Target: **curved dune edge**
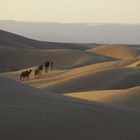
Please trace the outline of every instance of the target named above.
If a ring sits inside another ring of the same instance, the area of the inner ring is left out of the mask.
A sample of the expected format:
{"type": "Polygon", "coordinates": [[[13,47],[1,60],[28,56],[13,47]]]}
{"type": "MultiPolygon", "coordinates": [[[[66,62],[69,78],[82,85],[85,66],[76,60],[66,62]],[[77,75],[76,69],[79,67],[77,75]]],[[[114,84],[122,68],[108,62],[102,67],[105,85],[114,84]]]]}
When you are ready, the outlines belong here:
{"type": "Polygon", "coordinates": [[[119,105],[124,106],[136,109],[140,109],[140,86],[132,88],[129,89],[119,90],[108,90],[98,91],[80,92],[74,93],[70,93],[64,94],[67,96],[83,99],[92,101],[96,101],[108,104],[117,105],[119,105]]]}
{"type": "Polygon", "coordinates": [[[62,140],[71,139],[77,139],[84,140],[88,138],[99,139],[105,139],[112,140],[112,139],[116,140],[120,139],[127,140],[139,140],[140,135],[139,132],[140,127],[139,123],[140,121],[139,119],[140,113],[133,110],[129,110],[121,108],[99,104],[100,103],[89,102],[66,97],[58,94],[34,88],[27,85],[21,84],[15,81],[0,77],[0,101],[0,135],[2,139],[31,139],[38,140],[39,138],[44,139],[44,138],[55,139],[61,138],[62,140]]]}
{"type": "Polygon", "coordinates": [[[140,58],[138,57],[134,63],[133,61],[133,63],[128,65],[127,67],[140,67],[140,58]]]}
{"type": "Polygon", "coordinates": [[[15,71],[21,69],[38,65],[45,63],[48,60],[53,61],[57,69],[68,69],[77,68],[83,66],[85,66],[91,64],[100,63],[110,61],[116,60],[110,57],[90,53],[83,50],[65,49],[60,49],[40,50],[33,49],[31,50],[26,50],[13,48],[3,47],[0,46],[0,63],[1,67],[0,68],[0,72],[15,71]]]}
{"type": "Polygon", "coordinates": [[[122,61],[118,61],[120,62],[108,62],[100,64],[91,65],[84,67],[79,68],[70,70],[63,72],[60,75],[59,73],[54,76],[47,77],[42,79],[42,80],[31,81],[27,82],[33,86],[46,89],[60,93],[74,92],[78,92],[92,90],[119,89],[125,89],[134,87],[140,85],[140,79],[139,77],[140,73],[139,68],[135,68],[127,67],[128,63],[126,60],[127,64],[122,61]],[[113,76],[113,80],[112,78],[113,76]]]}
{"type": "Polygon", "coordinates": [[[106,45],[100,46],[96,48],[93,48],[86,51],[91,52],[104,55],[106,56],[117,57],[115,58],[125,59],[134,58],[140,55],[140,53],[139,46],[122,45],[116,45],[112,44],[114,45],[106,45]]]}
{"type": "MultiPolygon", "coordinates": [[[[51,72],[50,72],[38,79],[34,80],[34,77],[32,73],[29,83],[28,81],[27,83],[31,85],[39,88],[43,88],[48,90],[53,91],[60,93],[74,92],[83,91],[93,90],[116,89],[125,89],[140,85],[140,82],[139,77],[140,73],[139,68],[128,67],[129,64],[131,64],[137,60],[133,59],[131,60],[124,60],[109,62],[102,63],[98,64],[94,64],[74,69],[68,70],[58,70],[51,72]]],[[[7,73],[5,76],[14,78],[19,79],[20,70],[19,72],[7,73]]]]}
{"type": "Polygon", "coordinates": [[[132,48],[131,46],[119,45],[120,46],[113,45],[87,50],[87,48],[81,48],[81,45],[73,44],[41,42],[31,40],[6,32],[0,31],[1,36],[0,37],[0,71],[2,72],[11,71],[9,72],[0,74],[0,138],[3,140],[41,140],[45,139],[56,140],[87,140],[91,139],[100,140],[140,140],[140,131],[140,87],[139,50],[137,47],[132,48]],[[36,69],[37,66],[49,60],[54,61],[55,67],[54,71],[43,75],[38,79],[34,79],[34,73],[32,73],[28,82],[19,82],[20,73],[26,69],[36,69]],[[45,50],[45,46],[50,49],[45,50]],[[117,90],[109,90],[111,89],[119,89],[117,90]]]}

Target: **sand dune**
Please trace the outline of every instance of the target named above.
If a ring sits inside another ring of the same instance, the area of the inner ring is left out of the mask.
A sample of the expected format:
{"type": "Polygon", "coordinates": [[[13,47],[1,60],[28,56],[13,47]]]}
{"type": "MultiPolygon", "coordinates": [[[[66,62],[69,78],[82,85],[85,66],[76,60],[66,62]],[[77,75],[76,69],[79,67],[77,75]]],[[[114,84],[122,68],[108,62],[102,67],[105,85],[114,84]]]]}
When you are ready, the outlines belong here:
{"type": "Polygon", "coordinates": [[[129,108],[140,109],[140,86],[132,88],[129,89],[117,90],[109,90],[97,91],[81,92],[74,93],[70,93],[64,94],[67,96],[83,99],[92,101],[96,101],[101,102],[106,104],[119,105],[129,107],[129,108]]]}
{"type": "Polygon", "coordinates": [[[95,63],[107,61],[114,60],[113,58],[95,54],[92,54],[83,50],[85,50],[89,48],[87,44],[83,44],[65,43],[45,42],[38,41],[30,39],[14,34],[0,30],[0,67],[0,72],[13,71],[21,69],[28,67],[30,67],[44,63],[47,59],[54,61],[57,68],[61,67],[62,69],[69,68],[78,67],[86,65],[93,63],[95,63]]]}
{"type": "Polygon", "coordinates": [[[138,59],[134,59],[136,60],[132,63],[127,66],[129,67],[135,67],[133,68],[138,67],[140,67],[140,57],[136,58],[138,59]]]}
{"type": "MultiPolygon", "coordinates": [[[[83,92],[87,93],[86,91],[103,90],[109,90],[109,93],[116,93],[115,89],[123,91],[125,89],[134,87],[140,85],[140,77],[139,79],[140,72],[138,67],[136,66],[139,61],[139,57],[136,58],[126,59],[115,61],[111,61],[111,57],[109,60],[112,62],[103,62],[98,63],[98,58],[100,61],[105,60],[103,56],[99,56],[95,54],[85,53],[87,52],[77,50],[61,49],[57,50],[53,49],[55,50],[50,50],[40,51],[41,53],[41,58],[44,59],[42,54],[44,53],[44,58],[46,54],[50,58],[56,59],[55,57],[59,55],[59,58],[57,62],[57,68],[67,68],[67,70],[55,70],[54,72],[50,72],[46,75],[42,75],[41,79],[34,80],[34,75],[32,74],[29,82],[26,82],[29,84],[35,87],[46,89],[52,91],[59,93],[65,93],[74,92],[73,96],[75,96],[75,92],[83,92]],[[74,67],[82,65],[88,65],[78,68],[74,68],[74,67]],[[98,64],[91,64],[89,63],[94,63],[93,59],[98,64]],[[61,60],[65,60],[62,64],[61,60]],[[70,61],[69,58],[73,58],[70,61]]],[[[3,74],[7,77],[13,78],[18,80],[19,79],[19,75],[23,70],[15,72],[3,74]]],[[[33,60],[36,61],[37,57],[36,59],[31,59],[31,63],[33,63],[33,60]]],[[[39,55],[38,51],[38,49],[35,53],[39,55]]],[[[84,96],[85,99],[88,95],[90,97],[88,92],[87,96],[84,96]]],[[[100,93],[100,91],[95,91],[98,93],[100,93]]],[[[32,55],[32,58],[34,58],[34,55],[32,55]]],[[[113,103],[117,105],[117,102],[113,103]]],[[[139,105],[138,107],[135,108],[139,108],[139,105]]],[[[23,62],[25,62],[24,59],[23,62]]],[[[31,56],[31,51],[30,54],[31,56]]]]}
{"type": "Polygon", "coordinates": [[[76,44],[58,43],[42,42],[29,39],[13,34],[4,31],[0,31],[0,73],[0,86],[0,139],[11,140],[30,140],[49,139],[53,140],[57,139],[68,140],[86,140],[91,139],[100,140],[104,139],[111,140],[140,140],[140,135],[139,133],[140,127],[140,67],[139,69],[140,61],[140,50],[138,46],[124,45],[107,45],[91,49],[87,48],[88,44],[76,44]],[[43,73],[38,79],[34,79],[34,71],[38,65],[43,64],[48,60],[53,61],[54,63],[54,70],[47,73],[43,73]],[[29,81],[19,81],[19,77],[21,72],[29,69],[33,70],[29,81]]]}
{"type": "Polygon", "coordinates": [[[93,103],[85,101],[73,99],[68,98],[58,94],[45,91],[41,90],[25,85],[19,83],[11,80],[0,77],[0,101],[0,134],[1,138],[6,140],[10,139],[19,140],[32,139],[36,140],[41,139],[52,139],[54,140],[60,138],[63,140],[79,139],[83,140],[88,139],[101,139],[116,140],[120,139],[127,140],[139,140],[140,134],[139,135],[140,124],[139,117],[139,113],[132,110],[120,108],[104,105],[97,103],[93,103]]]}
{"type": "Polygon", "coordinates": [[[58,68],[65,69],[79,67],[90,64],[99,63],[97,62],[111,61],[116,59],[113,59],[113,58],[95,54],[90,53],[85,51],[88,47],[87,46],[89,45],[85,44],[63,43],[43,42],[30,39],[14,34],[0,30],[0,67],[0,72],[13,71],[25,68],[34,66],[39,65],[46,62],[46,60],[49,60],[54,61],[56,67],[58,68]]]}
{"type": "Polygon", "coordinates": [[[55,67],[58,69],[65,69],[79,67],[86,65],[91,64],[108,61],[115,60],[112,58],[100,55],[94,54],[89,53],[82,50],[64,49],[58,49],[40,50],[33,50],[35,49],[29,50],[13,49],[5,47],[0,47],[0,66],[1,64],[0,71],[2,72],[11,71],[21,69],[28,67],[39,65],[46,62],[48,60],[52,61],[55,63],[55,67]]]}
{"type": "Polygon", "coordinates": [[[98,48],[93,48],[88,50],[89,52],[93,52],[95,53],[104,55],[113,57],[123,59],[127,59],[134,58],[138,56],[140,56],[140,50],[138,46],[122,45],[103,45],[105,46],[96,47],[98,48]]]}
{"type": "Polygon", "coordinates": [[[75,92],[87,91],[92,90],[96,90],[115,89],[125,89],[140,85],[140,77],[139,79],[140,72],[139,68],[135,68],[123,67],[124,65],[128,64],[128,61],[127,60],[125,64],[124,61],[116,61],[114,62],[107,62],[105,63],[92,65],[75,69],[68,71],[64,73],[53,76],[49,78],[45,78],[41,80],[31,81],[28,83],[36,87],[43,88],[60,93],[75,92]]]}
{"type": "Polygon", "coordinates": [[[71,43],[63,43],[51,42],[47,42],[39,41],[31,39],[15,34],[1,30],[0,31],[0,46],[8,47],[12,48],[23,49],[28,49],[32,50],[33,48],[36,49],[46,50],[47,49],[71,49],[82,50],[86,50],[88,47],[89,49],[88,45],[83,46],[85,45],[84,44],[80,45],[81,44],[71,43]]]}

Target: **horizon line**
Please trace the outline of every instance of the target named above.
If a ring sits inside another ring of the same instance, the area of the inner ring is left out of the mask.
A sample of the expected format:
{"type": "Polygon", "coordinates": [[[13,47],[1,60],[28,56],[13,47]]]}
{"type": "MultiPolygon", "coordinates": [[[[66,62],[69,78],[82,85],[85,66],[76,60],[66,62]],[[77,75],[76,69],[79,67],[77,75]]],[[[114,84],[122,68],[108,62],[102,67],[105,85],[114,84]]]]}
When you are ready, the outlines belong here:
{"type": "Polygon", "coordinates": [[[0,20],[0,22],[16,22],[31,23],[51,23],[66,24],[90,24],[88,25],[92,24],[90,25],[95,24],[107,24],[118,25],[122,24],[120,25],[140,25],[140,23],[125,23],[121,22],[123,23],[119,22],[114,23],[116,22],[66,22],[60,21],[62,22],[58,21],[40,21],[32,20],[34,21],[27,20],[29,21],[25,20],[15,20],[7,19],[5,20],[0,20]]]}

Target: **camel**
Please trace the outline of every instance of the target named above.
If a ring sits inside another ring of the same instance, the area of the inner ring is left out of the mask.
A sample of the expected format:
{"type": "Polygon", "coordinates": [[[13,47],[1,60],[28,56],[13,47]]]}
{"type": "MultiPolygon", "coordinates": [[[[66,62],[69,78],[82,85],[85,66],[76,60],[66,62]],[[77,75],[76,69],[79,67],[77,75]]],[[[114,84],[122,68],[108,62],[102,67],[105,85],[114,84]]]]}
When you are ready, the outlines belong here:
{"type": "Polygon", "coordinates": [[[45,66],[41,65],[39,66],[38,67],[35,71],[35,79],[39,77],[39,75],[40,77],[43,71],[43,67],[45,66]]]}
{"type": "Polygon", "coordinates": [[[47,61],[45,64],[45,73],[47,73],[49,68],[50,62],[51,61],[47,61]]]}
{"type": "Polygon", "coordinates": [[[39,68],[35,70],[35,79],[39,77],[40,75],[41,77],[41,70],[39,68]]]}
{"type": "Polygon", "coordinates": [[[55,63],[51,62],[51,71],[53,71],[54,64],[55,63]]]}
{"type": "Polygon", "coordinates": [[[24,80],[28,81],[29,79],[30,73],[31,75],[32,70],[28,70],[30,71],[25,71],[21,73],[20,78],[20,80],[23,80],[24,82],[24,80]]]}
{"type": "Polygon", "coordinates": [[[45,66],[41,65],[37,68],[39,69],[42,74],[43,71],[43,67],[45,66]]]}

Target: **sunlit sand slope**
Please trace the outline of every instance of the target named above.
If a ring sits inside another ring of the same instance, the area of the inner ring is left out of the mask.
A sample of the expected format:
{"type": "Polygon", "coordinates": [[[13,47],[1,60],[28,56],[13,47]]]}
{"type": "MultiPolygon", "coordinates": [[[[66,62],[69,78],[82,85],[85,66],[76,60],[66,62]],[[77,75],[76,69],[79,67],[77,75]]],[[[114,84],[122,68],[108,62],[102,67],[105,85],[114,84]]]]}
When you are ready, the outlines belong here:
{"type": "Polygon", "coordinates": [[[74,93],[69,93],[65,94],[65,95],[77,98],[93,101],[96,101],[101,102],[106,104],[119,105],[132,108],[136,109],[140,109],[140,88],[138,85],[138,87],[122,90],[111,90],[95,91],[80,92],[74,93]]]}
{"type": "Polygon", "coordinates": [[[139,79],[140,72],[139,68],[135,68],[125,67],[125,64],[127,67],[128,61],[127,62],[126,60],[127,64],[122,61],[118,61],[120,62],[108,62],[100,64],[92,65],[71,70],[51,77],[45,78],[41,80],[31,81],[28,83],[36,87],[43,88],[60,93],[77,92],[93,90],[102,90],[109,89],[107,90],[114,89],[125,89],[133,87],[140,85],[140,77],[139,79]]]}
{"type": "Polygon", "coordinates": [[[59,68],[63,69],[66,69],[78,67],[90,64],[108,61],[113,60],[112,58],[100,55],[94,54],[89,53],[81,50],[63,49],[59,49],[43,50],[34,50],[36,49],[30,50],[16,49],[12,49],[8,47],[0,47],[0,70],[1,72],[12,71],[29,67],[43,64],[48,60],[53,61],[55,66],[58,70],[59,68]]]}
{"type": "Polygon", "coordinates": [[[92,139],[98,140],[101,139],[116,140],[120,139],[125,140],[139,140],[140,136],[139,132],[140,126],[139,112],[127,109],[94,103],[89,102],[70,98],[54,93],[38,89],[25,85],[19,83],[5,78],[0,78],[0,135],[1,139],[10,140],[19,140],[31,139],[35,140],[42,139],[50,139],[54,140],[59,139],[64,140],[68,140],[75,139],[73,140],[81,139],[79,140],[92,139]]]}
{"type": "Polygon", "coordinates": [[[122,45],[121,45],[103,45],[105,46],[96,47],[98,48],[94,48],[87,50],[90,52],[92,52],[108,56],[110,56],[122,59],[127,59],[134,58],[140,55],[140,51],[139,46],[122,45]]]}

